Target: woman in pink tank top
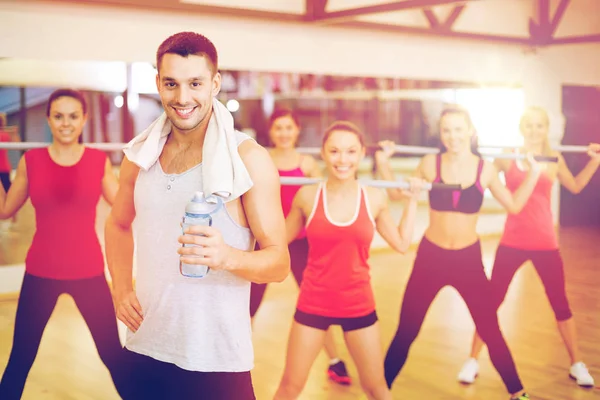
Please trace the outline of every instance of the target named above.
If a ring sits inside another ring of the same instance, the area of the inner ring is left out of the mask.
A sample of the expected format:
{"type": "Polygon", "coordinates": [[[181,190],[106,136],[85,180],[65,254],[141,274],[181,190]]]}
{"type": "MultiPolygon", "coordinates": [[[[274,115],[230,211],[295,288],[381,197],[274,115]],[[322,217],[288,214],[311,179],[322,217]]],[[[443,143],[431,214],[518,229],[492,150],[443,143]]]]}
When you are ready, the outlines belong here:
{"type": "MultiPolygon", "coordinates": [[[[322,173],[316,160],[312,156],[299,153],[296,148],[301,126],[297,116],[291,109],[281,108],[274,111],[269,120],[269,138],[273,145],[269,150],[274,163],[282,177],[321,177],[322,173]]],[[[300,287],[307,262],[308,252],[308,244],[304,228],[294,241],[289,244],[292,274],[300,287]]],[[[330,379],[340,384],[347,385],[351,383],[344,362],[338,358],[338,354],[332,332],[329,330],[325,344],[325,350],[330,360],[330,364],[327,373],[330,379]]],[[[290,210],[294,197],[301,186],[281,185],[281,199],[283,211],[286,218],[290,210]]],[[[251,289],[250,310],[251,316],[254,317],[262,301],[267,285],[252,283],[251,289]]]]}
{"type": "MultiPolygon", "coordinates": [[[[550,148],[548,139],[549,117],[544,109],[533,107],[526,110],[521,119],[520,129],[524,139],[523,152],[556,156],[560,159],[557,164],[548,164],[545,172],[541,175],[533,192],[522,211],[517,214],[508,215],[503,235],[496,253],[491,279],[492,286],[497,308],[502,304],[513,277],[519,268],[527,261],[531,261],[541,279],[558,323],[558,327],[570,357],[571,366],[569,374],[580,386],[589,387],[594,386],[594,380],[582,360],[576,337],[576,328],[566,295],[563,264],[558,245],[551,207],[551,191],[556,179],[572,193],[579,193],[588,183],[600,165],[600,144],[590,144],[588,152],[591,159],[583,170],[574,178],[560,153],[554,151],[550,148]]],[[[471,357],[464,365],[459,375],[459,380],[464,383],[473,383],[479,370],[477,358],[484,344],[476,331],[473,341],[471,357]]],[[[504,160],[496,160],[496,166],[505,173],[507,187],[513,192],[518,188],[525,178],[526,174],[514,161],[504,160]]]]}

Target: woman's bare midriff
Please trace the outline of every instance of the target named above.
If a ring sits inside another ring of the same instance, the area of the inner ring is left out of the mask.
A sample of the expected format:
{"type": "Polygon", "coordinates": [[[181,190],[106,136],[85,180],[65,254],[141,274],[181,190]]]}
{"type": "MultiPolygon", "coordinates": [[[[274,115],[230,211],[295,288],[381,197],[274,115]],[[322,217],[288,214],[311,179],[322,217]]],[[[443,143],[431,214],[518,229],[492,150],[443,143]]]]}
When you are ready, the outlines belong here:
{"type": "Polygon", "coordinates": [[[438,246],[445,249],[455,250],[465,248],[475,243],[479,240],[476,229],[478,218],[478,214],[467,214],[455,212],[441,212],[430,210],[430,223],[424,235],[429,241],[438,246]]]}

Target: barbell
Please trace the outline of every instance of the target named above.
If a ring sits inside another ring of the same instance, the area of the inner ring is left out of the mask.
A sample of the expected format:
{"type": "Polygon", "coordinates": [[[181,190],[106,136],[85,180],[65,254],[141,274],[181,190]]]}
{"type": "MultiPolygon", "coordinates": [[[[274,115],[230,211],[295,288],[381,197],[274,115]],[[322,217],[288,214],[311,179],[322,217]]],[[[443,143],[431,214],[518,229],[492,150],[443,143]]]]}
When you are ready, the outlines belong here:
{"type": "MultiPolygon", "coordinates": [[[[440,152],[440,148],[431,147],[402,145],[395,145],[395,153],[400,154],[413,154],[417,155],[436,154],[440,152]]],[[[0,142],[0,149],[13,150],[26,150],[46,147],[52,144],[45,142],[0,142]]],[[[510,153],[501,153],[481,151],[481,156],[490,158],[503,159],[526,160],[526,154],[510,153]]],[[[86,147],[95,148],[104,151],[122,151],[126,144],[124,143],[84,143],[86,147]]],[[[577,153],[585,153],[589,150],[587,146],[569,145],[554,146],[553,149],[560,152],[577,153]]],[[[295,150],[303,154],[319,155],[321,151],[321,147],[299,147],[295,150]]],[[[534,156],[535,160],[539,162],[558,162],[558,157],[540,156],[534,156]]],[[[505,149],[518,148],[518,146],[499,146],[491,145],[489,146],[479,146],[479,149],[505,149]]],[[[381,146],[376,145],[367,145],[367,148],[372,151],[381,150],[381,146]]]]}
{"type": "MultiPolygon", "coordinates": [[[[503,159],[524,160],[528,157],[524,154],[491,152],[484,150],[495,149],[515,149],[521,146],[480,145],[479,148],[481,156],[488,158],[503,159]]],[[[395,154],[413,154],[417,155],[438,154],[441,150],[435,147],[416,146],[406,145],[395,145],[395,154]]],[[[577,145],[559,145],[552,148],[556,151],[570,153],[587,153],[589,147],[577,145]]],[[[298,147],[297,151],[303,154],[318,155],[322,152],[320,147],[298,147]]],[[[549,156],[535,156],[534,159],[539,162],[558,162],[558,158],[549,156]]],[[[367,149],[374,151],[381,150],[381,146],[376,144],[372,145],[367,145],[367,149]]]]}
{"type": "MultiPolygon", "coordinates": [[[[52,143],[42,142],[0,142],[0,149],[15,150],[27,150],[31,149],[48,147],[52,143]]],[[[106,151],[122,151],[126,143],[83,143],[86,147],[95,148],[99,150],[106,151]]]]}
{"type": "MultiPolygon", "coordinates": [[[[361,185],[379,188],[385,188],[410,189],[410,183],[406,181],[393,181],[379,180],[359,179],[358,181],[361,185]]],[[[324,178],[296,177],[280,177],[280,181],[281,185],[288,185],[297,186],[317,184],[317,183],[324,182],[324,178]]],[[[460,190],[462,185],[456,184],[447,184],[434,182],[430,183],[428,182],[423,185],[422,189],[427,191],[434,190],[460,190]]]]}

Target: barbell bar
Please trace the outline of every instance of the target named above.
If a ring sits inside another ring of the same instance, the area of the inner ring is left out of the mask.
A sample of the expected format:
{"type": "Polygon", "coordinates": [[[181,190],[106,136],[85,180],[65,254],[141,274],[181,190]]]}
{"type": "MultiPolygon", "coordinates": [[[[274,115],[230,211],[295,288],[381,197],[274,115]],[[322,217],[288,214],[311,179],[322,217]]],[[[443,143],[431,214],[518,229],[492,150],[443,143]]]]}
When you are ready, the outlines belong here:
{"type": "MultiPolygon", "coordinates": [[[[52,143],[40,142],[0,142],[0,149],[15,150],[27,150],[31,149],[48,147],[52,143]]],[[[104,151],[122,151],[126,143],[82,143],[87,147],[93,148],[104,151]]]]}
{"type": "MultiPolygon", "coordinates": [[[[438,154],[441,150],[437,148],[429,147],[417,146],[395,145],[395,153],[410,154],[438,154]]],[[[524,154],[512,153],[503,153],[495,152],[491,153],[487,152],[480,152],[481,156],[488,158],[503,159],[524,160],[528,157],[524,154]]],[[[558,162],[558,157],[546,156],[537,155],[539,156],[534,156],[534,159],[539,162],[558,162]]],[[[374,145],[368,145],[367,148],[373,150],[378,150],[382,147],[376,144],[374,145]]],[[[479,148],[485,148],[487,147],[481,146],[479,148]]]]}
{"type": "MultiPolygon", "coordinates": [[[[431,154],[436,154],[440,152],[440,149],[432,147],[403,145],[395,145],[395,153],[420,155],[431,154]]],[[[0,149],[15,150],[27,150],[37,148],[48,147],[52,143],[42,142],[0,142],[0,149]]],[[[125,147],[126,143],[84,143],[85,146],[98,149],[104,151],[120,151],[125,147]]],[[[589,150],[587,146],[571,145],[560,145],[552,147],[555,151],[570,153],[585,153],[589,150]]],[[[527,158],[523,154],[481,152],[482,156],[492,158],[515,159],[523,159],[527,158]]],[[[299,147],[295,150],[303,154],[319,155],[322,149],[318,147],[299,147]]],[[[479,146],[480,149],[512,149],[520,147],[518,146],[499,146],[491,145],[489,146],[479,146]]],[[[535,156],[536,161],[554,162],[558,161],[557,157],[535,156]]],[[[373,151],[380,150],[382,146],[376,145],[368,145],[367,148],[373,151]]]]}
{"type": "MultiPolygon", "coordinates": [[[[359,179],[358,181],[361,185],[379,188],[385,188],[410,189],[410,183],[406,181],[393,181],[379,180],[359,179]]],[[[296,177],[280,177],[280,181],[281,185],[286,185],[297,186],[317,184],[317,183],[324,182],[324,178],[296,177]]],[[[456,184],[447,184],[434,182],[432,183],[425,183],[422,190],[460,190],[462,185],[456,184]]]]}

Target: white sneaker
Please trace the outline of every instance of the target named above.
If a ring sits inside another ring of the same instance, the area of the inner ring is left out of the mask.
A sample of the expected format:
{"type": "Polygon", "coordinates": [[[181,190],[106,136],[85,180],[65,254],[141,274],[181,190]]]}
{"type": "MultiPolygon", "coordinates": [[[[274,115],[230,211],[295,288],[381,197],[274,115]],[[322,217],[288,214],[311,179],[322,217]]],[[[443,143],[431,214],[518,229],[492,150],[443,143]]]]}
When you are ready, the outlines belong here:
{"type": "Polygon", "coordinates": [[[586,366],[583,362],[577,362],[571,366],[569,376],[576,381],[579,386],[588,387],[594,387],[594,379],[590,374],[586,366]]]}
{"type": "Polygon", "coordinates": [[[477,376],[479,371],[479,367],[477,359],[472,358],[468,358],[470,359],[466,361],[458,375],[458,381],[465,384],[472,384],[477,376]]]}

